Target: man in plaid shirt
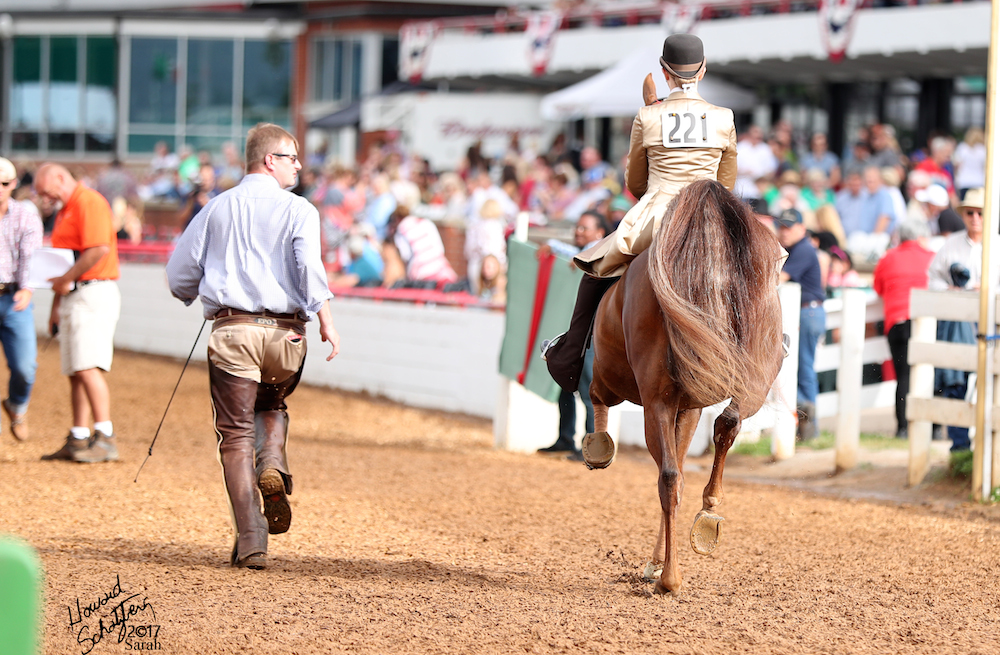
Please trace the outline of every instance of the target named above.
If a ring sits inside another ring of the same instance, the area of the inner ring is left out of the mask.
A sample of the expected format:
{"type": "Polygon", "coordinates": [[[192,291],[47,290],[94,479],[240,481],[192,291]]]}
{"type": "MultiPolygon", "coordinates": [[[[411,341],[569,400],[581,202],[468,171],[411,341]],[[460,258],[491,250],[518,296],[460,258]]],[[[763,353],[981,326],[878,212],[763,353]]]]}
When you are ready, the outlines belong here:
{"type": "Polygon", "coordinates": [[[0,340],[10,371],[8,394],[0,404],[10,423],[11,430],[15,438],[22,441],[29,436],[26,414],[37,366],[37,343],[32,308],[33,291],[28,285],[30,261],[34,250],[42,244],[43,227],[36,207],[32,202],[12,200],[11,196],[19,183],[15,168],[9,160],[0,157],[0,340]]]}

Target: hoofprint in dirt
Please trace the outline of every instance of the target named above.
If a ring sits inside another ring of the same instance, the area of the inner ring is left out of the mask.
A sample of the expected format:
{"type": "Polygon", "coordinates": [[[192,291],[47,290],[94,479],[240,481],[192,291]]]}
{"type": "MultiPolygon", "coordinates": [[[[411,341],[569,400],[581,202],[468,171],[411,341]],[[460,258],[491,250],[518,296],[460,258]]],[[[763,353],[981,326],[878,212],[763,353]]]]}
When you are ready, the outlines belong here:
{"type": "MultiPolygon", "coordinates": [[[[189,368],[153,453],[137,484],[133,480],[178,375],[182,362],[118,353],[110,381],[122,462],[90,466],[38,460],[58,448],[68,429],[68,383],[58,373],[57,354],[44,353],[31,410],[32,440],[17,445],[5,430],[2,442],[0,532],[15,534],[37,548],[45,571],[44,654],[123,653],[146,645],[167,653],[682,653],[996,653],[1000,647],[1000,590],[1000,523],[992,515],[813,494],[805,489],[737,481],[740,462],[726,486],[722,543],[710,558],[684,550],[685,588],[679,598],[654,597],[639,576],[653,542],[657,514],[656,471],[648,455],[626,453],[605,472],[551,458],[494,451],[488,421],[410,409],[353,395],[302,387],[291,398],[290,456],[295,482],[291,531],[271,537],[267,571],[236,570],[229,568],[230,526],[210,422],[207,376],[203,365],[189,368]],[[94,645],[100,619],[109,627],[122,612],[135,611],[94,645]]],[[[689,461],[680,515],[688,525],[697,511],[707,475],[702,460],[689,461]]]]}

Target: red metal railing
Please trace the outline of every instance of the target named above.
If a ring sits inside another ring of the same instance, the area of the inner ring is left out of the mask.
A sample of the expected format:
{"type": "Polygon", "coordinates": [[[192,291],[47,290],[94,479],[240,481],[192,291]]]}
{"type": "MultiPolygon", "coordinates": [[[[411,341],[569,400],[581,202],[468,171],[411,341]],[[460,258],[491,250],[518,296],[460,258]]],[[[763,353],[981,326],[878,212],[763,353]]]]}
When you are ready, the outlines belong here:
{"type": "MultiPolygon", "coordinates": [[[[384,301],[405,302],[426,305],[436,305],[466,307],[474,307],[503,310],[503,306],[483,300],[466,292],[452,292],[439,289],[394,289],[359,287],[350,288],[342,287],[330,287],[334,294],[339,297],[362,298],[380,302],[384,301]]],[[[118,243],[119,261],[133,263],[148,263],[165,264],[173,251],[174,244],[172,240],[168,241],[148,240],[136,245],[123,240],[118,243]]]]}
{"type": "MultiPolygon", "coordinates": [[[[560,29],[574,29],[584,27],[612,27],[656,23],[661,21],[665,3],[647,2],[626,6],[621,5],[580,7],[564,14],[560,29]]],[[[701,4],[699,21],[742,16],[776,14],[819,11],[821,0],[717,0],[701,4]]],[[[492,16],[477,16],[435,19],[431,21],[412,21],[407,24],[432,23],[441,31],[460,31],[483,34],[495,34],[524,31],[527,24],[527,14],[515,9],[502,9],[492,16]]],[[[905,0],[907,7],[921,4],[920,0],[905,0]]],[[[864,0],[861,7],[873,7],[875,0],[864,0]]],[[[946,2],[960,3],[964,0],[942,0],[946,2]]]]}
{"type": "Polygon", "coordinates": [[[364,298],[379,301],[389,301],[468,307],[479,307],[489,309],[503,309],[503,306],[484,301],[466,292],[445,292],[440,290],[418,289],[392,289],[361,287],[343,288],[331,287],[331,291],[337,296],[342,297],[364,298]]]}
{"type": "MultiPolygon", "coordinates": [[[[560,29],[572,29],[584,27],[606,27],[629,26],[661,22],[665,2],[648,2],[624,6],[617,4],[611,6],[579,7],[564,14],[560,29]]],[[[718,0],[714,2],[706,2],[701,5],[701,20],[758,14],[769,14],[808,11],[818,11],[822,0],[718,0]]],[[[436,19],[431,21],[411,21],[417,23],[431,22],[440,30],[488,34],[525,31],[528,14],[515,9],[502,9],[492,16],[474,16],[436,19]]],[[[863,6],[870,6],[873,0],[865,0],[863,6]]]]}

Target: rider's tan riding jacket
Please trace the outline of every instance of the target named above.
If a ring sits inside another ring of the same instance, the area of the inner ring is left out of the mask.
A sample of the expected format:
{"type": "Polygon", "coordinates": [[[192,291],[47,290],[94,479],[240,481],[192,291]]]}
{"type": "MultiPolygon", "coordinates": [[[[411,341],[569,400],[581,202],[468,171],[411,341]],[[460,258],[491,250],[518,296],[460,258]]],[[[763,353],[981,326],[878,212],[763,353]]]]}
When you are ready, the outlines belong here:
{"type": "Polygon", "coordinates": [[[674,89],[665,99],[640,109],[633,123],[625,179],[629,191],[639,200],[626,214],[616,231],[578,255],[575,260],[580,268],[595,277],[616,277],[622,274],[631,260],[650,245],[668,204],[685,186],[698,179],[715,179],[731,191],[735,184],[737,168],[737,146],[733,112],[729,109],[712,105],[697,95],[696,86],[690,90],[674,89]]]}

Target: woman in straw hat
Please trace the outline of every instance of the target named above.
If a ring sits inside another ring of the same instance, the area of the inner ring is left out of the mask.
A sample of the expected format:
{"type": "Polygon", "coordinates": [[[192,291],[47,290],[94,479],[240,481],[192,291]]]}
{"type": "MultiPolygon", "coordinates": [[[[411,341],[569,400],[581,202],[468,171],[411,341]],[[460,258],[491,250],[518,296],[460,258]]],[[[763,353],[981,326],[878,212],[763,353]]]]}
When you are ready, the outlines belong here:
{"type": "Polygon", "coordinates": [[[576,264],[587,273],[581,281],[576,304],[568,332],[542,344],[542,351],[552,377],[566,390],[577,389],[594,316],[603,294],[624,271],[631,260],[650,245],[670,201],[688,184],[699,179],[717,180],[730,190],[734,188],[737,168],[736,132],[732,110],[709,104],[698,95],[697,84],[705,76],[706,64],[702,40],[691,34],[673,34],[665,40],[660,64],[670,91],[664,99],[647,98],[648,105],[640,108],[633,124],[625,176],[627,188],[639,200],[626,214],[616,231],[575,257],[576,264]]]}

